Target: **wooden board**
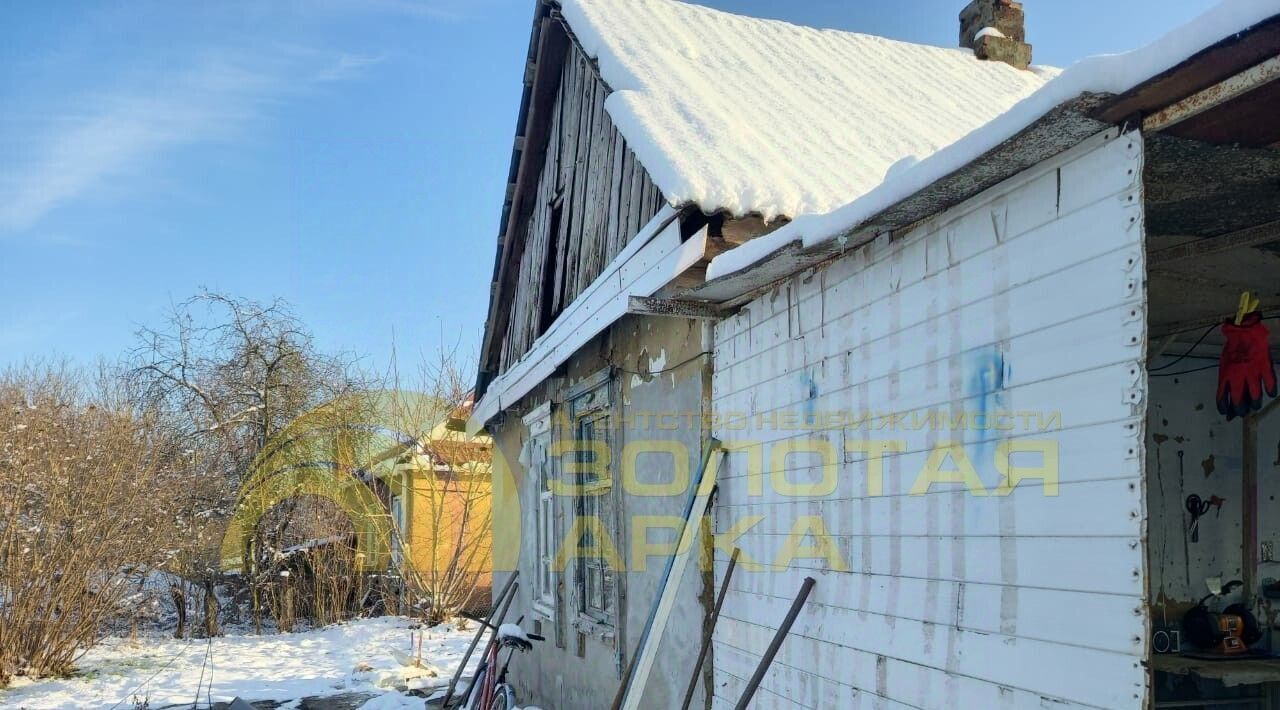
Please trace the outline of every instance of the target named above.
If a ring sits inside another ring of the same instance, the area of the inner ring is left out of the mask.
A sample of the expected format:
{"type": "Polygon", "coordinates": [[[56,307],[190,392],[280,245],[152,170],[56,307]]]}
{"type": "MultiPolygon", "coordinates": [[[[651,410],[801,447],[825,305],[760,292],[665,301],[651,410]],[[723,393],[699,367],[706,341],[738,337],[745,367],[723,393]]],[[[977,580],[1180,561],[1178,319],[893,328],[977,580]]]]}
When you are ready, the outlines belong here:
{"type": "MultiPolygon", "coordinates": [[[[579,298],[664,204],[661,194],[612,122],[604,105],[609,91],[592,64],[574,44],[566,46],[562,62],[540,62],[560,71],[552,104],[541,115],[547,128],[529,134],[544,141],[545,151],[528,142],[520,163],[523,171],[538,166],[537,178],[521,180],[513,200],[524,219],[512,225],[515,232],[506,257],[513,262],[501,265],[510,277],[498,284],[487,330],[501,328],[501,337],[496,344],[497,362],[485,364],[492,377],[507,371],[530,351],[535,341],[579,298]]],[[[546,82],[540,71],[534,81],[539,86],[546,82]]]]}

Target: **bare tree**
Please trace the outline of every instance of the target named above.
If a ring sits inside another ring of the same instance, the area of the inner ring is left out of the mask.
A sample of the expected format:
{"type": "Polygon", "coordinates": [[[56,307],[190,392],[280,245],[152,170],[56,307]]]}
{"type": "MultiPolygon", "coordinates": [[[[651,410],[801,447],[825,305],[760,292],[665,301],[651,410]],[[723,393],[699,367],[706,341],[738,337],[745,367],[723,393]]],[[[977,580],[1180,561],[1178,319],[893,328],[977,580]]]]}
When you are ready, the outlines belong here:
{"type": "Polygon", "coordinates": [[[256,533],[257,544],[251,546],[260,591],[268,609],[280,630],[291,630],[299,619],[325,625],[364,612],[365,560],[377,558],[379,542],[384,548],[390,539],[385,508],[376,495],[375,480],[366,468],[381,448],[374,408],[379,393],[366,392],[326,403],[302,415],[280,432],[255,464],[254,477],[247,483],[228,533],[231,551],[249,534],[256,533]],[[369,537],[370,528],[380,523],[385,534],[369,537]]]}
{"type": "Polygon", "coordinates": [[[167,404],[167,410],[184,415],[190,436],[196,440],[218,439],[227,458],[227,475],[239,482],[248,472],[248,464],[274,434],[307,409],[367,387],[370,379],[360,374],[353,358],[323,354],[314,345],[313,338],[282,299],[264,304],[206,290],[175,306],[164,326],[139,331],[140,346],[134,350],[136,365],[134,373],[149,398],[167,404]]]}
{"type": "MultiPolygon", "coordinates": [[[[190,475],[203,497],[190,499],[184,518],[204,527],[183,553],[181,574],[203,586],[205,633],[217,634],[217,607],[214,601],[218,540],[212,530],[225,523],[240,484],[250,475],[253,460],[279,431],[302,413],[320,404],[370,387],[370,379],[361,373],[354,358],[320,352],[312,337],[285,302],[278,299],[266,304],[209,291],[204,291],[174,306],[165,324],[141,329],[132,359],[131,383],[137,396],[150,407],[167,415],[167,424],[199,455],[190,475]]],[[[245,569],[249,576],[255,619],[260,624],[255,565],[247,558],[245,569]]],[[[287,514],[276,516],[277,529],[262,532],[267,539],[281,539],[294,517],[287,514]]],[[[267,540],[259,540],[259,548],[271,546],[267,540]]]]}
{"type": "MultiPolygon", "coordinates": [[[[305,328],[282,300],[265,304],[206,291],[176,305],[164,325],[141,330],[130,381],[140,400],[168,415],[168,425],[194,452],[191,479],[204,482],[184,504],[182,518],[190,524],[224,525],[234,512],[237,492],[261,473],[254,467],[290,467],[289,456],[328,460],[345,474],[358,477],[389,505],[394,494],[413,507],[413,523],[397,533],[401,549],[413,552],[399,557],[402,575],[433,620],[444,618],[470,603],[487,573],[490,481],[487,443],[473,441],[446,425],[451,418],[464,417],[469,400],[465,366],[454,351],[443,351],[403,388],[396,373],[390,388],[361,372],[352,358],[321,353],[305,328]],[[372,427],[384,425],[389,405],[395,429],[406,435],[393,452],[375,462],[359,459],[372,427]],[[328,450],[321,453],[287,443],[297,438],[299,425],[328,450]],[[385,473],[388,465],[393,467],[403,490],[388,491],[385,473]]],[[[285,628],[301,617],[325,623],[355,612],[363,582],[353,569],[354,547],[338,540],[350,526],[338,510],[292,495],[259,513],[242,561],[255,621],[268,611],[285,628]]],[[[216,605],[211,606],[219,547],[208,529],[202,543],[185,547],[174,571],[204,587],[205,633],[216,634],[216,605]]],[[[188,590],[179,585],[176,602],[186,608],[188,590]]]]}

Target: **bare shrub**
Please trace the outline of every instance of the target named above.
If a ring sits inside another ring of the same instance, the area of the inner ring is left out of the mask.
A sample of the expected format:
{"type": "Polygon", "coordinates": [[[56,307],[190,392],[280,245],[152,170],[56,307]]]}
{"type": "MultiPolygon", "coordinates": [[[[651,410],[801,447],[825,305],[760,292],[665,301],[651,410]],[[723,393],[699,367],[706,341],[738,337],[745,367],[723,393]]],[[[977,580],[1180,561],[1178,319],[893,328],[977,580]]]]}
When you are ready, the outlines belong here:
{"type": "MultiPolygon", "coordinates": [[[[365,576],[357,570],[355,531],[345,514],[331,500],[307,495],[293,501],[286,514],[292,518],[288,535],[281,540],[282,548],[269,550],[257,566],[262,578],[262,590],[269,611],[279,630],[292,632],[300,620],[321,626],[344,621],[360,613],[365,589],[365,576]]],[[[272,526],[279,511],[273,511],[263,518],[262,525],[272,526]]]]}
{"type": "Polygon", "coordinates": [[[182,453],[157,425],[154,413],[135,409],[107,373],[91,378],[64,367],[31,366],[0,373],[0,687],[17,675],[44,676],[68,673],[79,653],[97,640],[107,619],[120,612],[120,602],[130,590],[129,578],[137,569],[165,563],[164,541],[173,535],[171,511],[160,502],[175,483],[182,453]]]}
{"type": "Polygon", "coordinates": [[[402,475],[400,495],[411,500],[412,520],[394,522],[398,540],[397,566],[415,606],[430,624],[442,622],[486,599],[491,569],[491,530],[492,511],[491,444],[486,437],[467,437],[464,424],[473,403],[468,376],[470,369],[455,351],[440,351],[434,361],[424,361],[412,386],[395,388],[395,417],[414,432],[415,444],[397,461],[402,475]]]}

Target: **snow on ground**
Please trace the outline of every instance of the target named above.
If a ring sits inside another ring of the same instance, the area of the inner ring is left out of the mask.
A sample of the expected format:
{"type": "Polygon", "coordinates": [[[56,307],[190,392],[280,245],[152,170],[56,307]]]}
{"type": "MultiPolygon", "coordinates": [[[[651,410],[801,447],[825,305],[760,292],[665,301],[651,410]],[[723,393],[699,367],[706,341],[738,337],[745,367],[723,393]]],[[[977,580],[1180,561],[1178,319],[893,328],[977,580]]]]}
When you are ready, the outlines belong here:
{"type": "Polygon", "coordinates": [[[707,279],[714,279],[747,268],[794,241],[809,247],[847,235],[879,213],[981,157],[1058,106],[1087,92],[1120,94],[1190,58],[1193,54],[1275,15],[1280,14],[1280,0],[1224,0],[1204,14],[1144,47],[1124,54],[1094,56],[1081,60],[1024,100],[948,146],[933,153],[908,168],[887,171],[867,193],[826,214],[804,215],[774,232],[715,257],[707,270],[707,279]]]}
{"type": "MultiPolygon", "coordinates": [[[[426,630],[422,653],[424,670],[401,666],[391,652],[409,653],[412,620],[400,616],[356,621],[301,633],[218,637],[212,640],[212,701],[229,701],[238,695],[248,700],[287,700],[352,692],[387,693],[371,701],[374,708],[422,707],[422,700],[386,692],[391,682],[418,688],[446,684],[475,632],[474,622],[463,632],[448,624],[426,630]]],[[[162,635],[136,639],[110,638],[90,651],[78,662],[79,673],[72,678],[25,681],[20,678],[10,690],[0,690],[0,707],[33,710],[73,708],[132,709],[132,697],[147,698],[151,708],[193,702],[200,680],[207,647],[207,640],[176,640],[162,635]]],[[[201,707],[205,707],[205,691],[201,691],[201,707]]],[[[204,668],[206,686],[210,669],[204,668]]]]}
{"type": "Polygon", "coordinates": [[[722,208],[738,215],[756,212],[768,217],[830,211],[879,184],[890,165],[909,155],[928,155],[994,118],[1043,85],[1057,70],[1020,71],[1002,63],[977,60],[971,50],[920,45],[858,33],[811,28],[780,21],[745,17],[672,0],[563,0],[563,14],[588,55],[597,58],[601,75],[613,90],[605,105],[610,117],[671,204],[696,203],[709,213],[722,208]]]}

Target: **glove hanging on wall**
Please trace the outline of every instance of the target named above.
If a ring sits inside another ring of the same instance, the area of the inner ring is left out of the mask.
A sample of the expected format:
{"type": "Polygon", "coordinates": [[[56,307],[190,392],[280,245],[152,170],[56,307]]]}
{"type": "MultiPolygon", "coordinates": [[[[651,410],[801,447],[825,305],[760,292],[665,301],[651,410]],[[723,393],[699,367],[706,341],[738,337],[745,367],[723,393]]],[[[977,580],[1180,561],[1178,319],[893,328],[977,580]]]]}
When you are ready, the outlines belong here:
{"type": "Polygon", "coordinates": [[[1261,408],[1264,392],[1271,397],[1277,396],[1277,380],[1269,346],[1269,334],[1262,322],[1262,314],[1255,310],[1241,318],[1238,324],[1228,321],[1222,325],[1222,332],[1226,339],[1220,358],[1217,397],[1218,411],[1230,420],[1261,408]]]}

